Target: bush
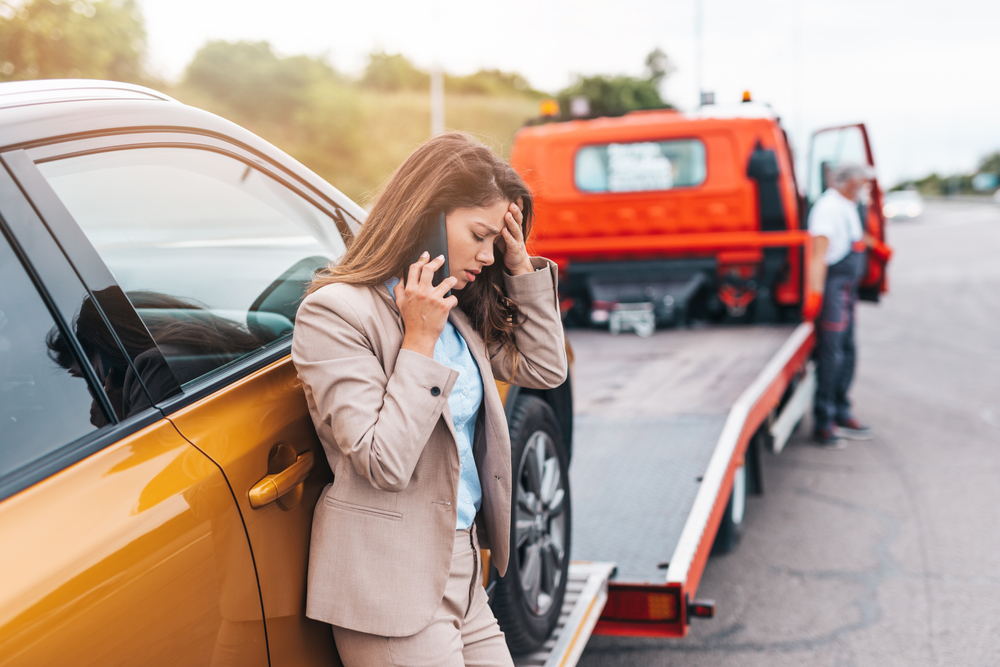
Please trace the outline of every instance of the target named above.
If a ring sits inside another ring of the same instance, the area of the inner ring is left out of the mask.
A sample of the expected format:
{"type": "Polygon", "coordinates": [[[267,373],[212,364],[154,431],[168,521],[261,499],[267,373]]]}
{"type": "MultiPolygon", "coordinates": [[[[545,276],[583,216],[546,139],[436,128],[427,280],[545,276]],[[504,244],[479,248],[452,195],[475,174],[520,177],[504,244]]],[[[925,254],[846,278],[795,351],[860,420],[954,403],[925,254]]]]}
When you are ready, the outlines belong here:
{"type": "Polygon", "coordinates": [[[575,83],[559,93],[558,100],[563,113],[569,109],[570,101],[573,97],[583,96],[589,99],[591,115],[620,115],[632,110],[670,108],[663,101],[655,84],[650,81],[626,76],[592,76],[590,77],[578,77],[575,83]]]}
{"type": "Polygon", "coordinates": [[[627,76],[611,76],[599,75],[587,77],[578,76],[573,84],[559,93],[557,97],[563,117],[569,116],[571,98],[582,96],[588,98],[591,116],[612,115],[619,115],[635,110],[667,108],[673,108],[660,97],[659,86],[674,70],[665,53],[661,49],[657,48],[648,54],[645,60],[646,78],[638,78],[627,76]]]}
{"type": "Polygon", "coordinates": [[[369,62],[359,83],[364,87],[382,91],[429,90],[430,78],[428,73],[417,68],[414,64],[401,54],[388,54],[383,51],[369,53],[369,62]]]}
{"type": "Polygon", "coordinates": [[[0,80],[13,80],[67,78],[84,78],[107,79],[135,83],[146,83],[143,66],[146,44],[146,34],[142,18],[135,0],[30,0],[19,7],[0,1],[0,80]]]}
{"type": "Polygon", "coordinates": [[[339,83],[340,79],[331,66],[319,59],[307,56],[278,57],[267,42],[239,42],[211,41],[200,49],[186,69],[183,85],[207,97],[214,98],[224,103],[244,121],[285,121],[314,98],[312,87],[339,83]]]}
{"type": "Polygon", "coordinates": [[[484,69],[468,76],[445,76],[445,88],[448,93],[489,95],[494,96],[515,96],[522,95],[538,99],[546,95],[533,89],[524,77],[516,73],[510,72],[504,72],[496,69],[488,70],[484,69]]]}

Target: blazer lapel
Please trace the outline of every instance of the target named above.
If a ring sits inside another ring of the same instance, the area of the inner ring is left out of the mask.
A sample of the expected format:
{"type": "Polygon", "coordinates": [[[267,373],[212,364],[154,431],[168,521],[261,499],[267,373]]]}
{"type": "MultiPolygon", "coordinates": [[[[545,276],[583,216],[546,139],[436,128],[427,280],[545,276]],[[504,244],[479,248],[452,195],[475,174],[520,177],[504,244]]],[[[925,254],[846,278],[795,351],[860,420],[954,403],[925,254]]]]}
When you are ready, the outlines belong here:
{"type": "Polygon", "coordinates": [[[402,317],[394,298],[384,283],[380,283],[372,287],[381,299],[389,308],[400,331],[403,333],[404,329],[402,317]]]}

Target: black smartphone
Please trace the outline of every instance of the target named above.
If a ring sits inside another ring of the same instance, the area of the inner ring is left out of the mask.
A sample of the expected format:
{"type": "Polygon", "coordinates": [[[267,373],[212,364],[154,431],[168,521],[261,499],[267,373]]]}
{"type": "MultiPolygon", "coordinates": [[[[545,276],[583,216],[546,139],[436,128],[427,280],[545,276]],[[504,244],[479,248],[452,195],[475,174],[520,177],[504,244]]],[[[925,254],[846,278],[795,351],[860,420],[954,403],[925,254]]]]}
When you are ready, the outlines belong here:
{"type": "MultiPolygon", "coordinates": [[[[428,251],[431,261],[440,255],[444,255],[444,264],[433,274],[432,283],[435,287],[450,275],[450,270],[448,256],[448,245],[445,213],[442,212],[431,226],[427,236],[421,246],[417,248],[416,255],[410,263],[416,262],[424,251],[428,251]]],[[[450,289],[446,295],[446,297],[451,295],[450,289]]]]}
{"type": "Polygon", "coordinates": [[[116,365],[104,352],[99,350],[99,355],[103,371],[102,382],[106,379],[111,374],[112,385],[119,390],[123,387],[125,373],[127,369],[122,366],[116,365]]]}

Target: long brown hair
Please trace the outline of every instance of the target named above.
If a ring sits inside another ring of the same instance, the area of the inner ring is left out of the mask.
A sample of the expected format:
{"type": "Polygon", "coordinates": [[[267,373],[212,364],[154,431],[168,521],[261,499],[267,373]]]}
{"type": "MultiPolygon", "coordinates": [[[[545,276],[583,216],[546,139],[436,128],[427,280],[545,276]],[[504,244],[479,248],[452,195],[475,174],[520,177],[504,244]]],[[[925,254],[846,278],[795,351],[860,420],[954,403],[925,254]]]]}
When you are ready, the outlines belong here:
{"type": "MultiPolygon", "coordinates": [[[[487,207],[499,201],[521,202],[523,236],[527,241],[533,221],[533,203],[530,191],[513,169],[486,146],[468,134],[453,132],[435,136],[415,150],[391,176],[380,191],[369,215],[338,264],[329,266],[319,272],[309,287],[309,293],[331,283],[375,285],[405,274],[438,216],[462,208],[487,207]]],[[[455,292],[460,306],[488,345],[500,344],[515,354],[513,331],[521,322],[520,310],[505,289],[503,256],[497,251],[493,264],[485,267],[475,281],[455,292]]]]}

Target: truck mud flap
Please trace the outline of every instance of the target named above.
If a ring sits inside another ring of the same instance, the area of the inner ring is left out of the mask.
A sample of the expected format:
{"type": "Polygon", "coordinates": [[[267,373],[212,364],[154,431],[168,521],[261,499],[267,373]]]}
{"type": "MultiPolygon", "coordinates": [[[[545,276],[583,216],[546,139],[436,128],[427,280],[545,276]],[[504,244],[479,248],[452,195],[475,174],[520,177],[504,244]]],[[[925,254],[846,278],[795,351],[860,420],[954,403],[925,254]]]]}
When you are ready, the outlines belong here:
{"type": "Polygon", "coordinates": [[[804,373],[781,412],[770,427],[773,453],[777,454],[781,452],[794,430],[806,413],[813,400],[816,388],[816,372],[814,362],[810,361],[807,365],[804,373]]]}

